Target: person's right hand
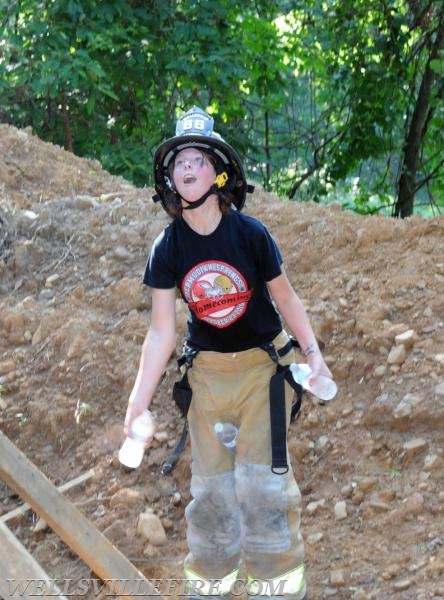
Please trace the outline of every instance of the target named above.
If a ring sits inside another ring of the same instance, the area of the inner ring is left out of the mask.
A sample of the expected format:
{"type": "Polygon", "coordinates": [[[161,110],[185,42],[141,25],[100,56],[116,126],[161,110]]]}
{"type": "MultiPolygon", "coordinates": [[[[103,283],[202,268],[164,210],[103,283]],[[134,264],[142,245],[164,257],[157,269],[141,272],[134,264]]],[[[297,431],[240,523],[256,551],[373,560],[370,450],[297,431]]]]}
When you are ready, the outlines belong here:
{"type": "Polygon", "coordinates": [[[151,445],[158,426],[150,410],[144,409],[141,411],[132,406],[127,409],[124,425],[124,432],[125,436],[133,437],[133,424],[137,418],[143,415],[144,421],[144,431],[146,428],[146,433],[145,448],[149,448],[151,445]]]}

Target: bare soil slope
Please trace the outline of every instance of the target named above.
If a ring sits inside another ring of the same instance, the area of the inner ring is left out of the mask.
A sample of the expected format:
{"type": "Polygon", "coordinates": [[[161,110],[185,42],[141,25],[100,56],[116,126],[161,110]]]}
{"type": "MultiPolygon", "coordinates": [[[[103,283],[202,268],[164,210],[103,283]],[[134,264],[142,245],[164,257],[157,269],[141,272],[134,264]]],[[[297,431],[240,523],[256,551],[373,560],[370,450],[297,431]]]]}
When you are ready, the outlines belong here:
{"type": "MultiPolygon", "coordinates": [[[[247,212],[262,219],[276,237],[284,254],[288,275],[304,301],[340,389],[332,403],[323,406],[307,394],[299,420],[292,424],[290,447],[304,502],[303,522],[311,600],[325,598],[426,600],[444,598],[444,217],[398,221],[382,217],[360,217],[333,207],[286,202],[259,190],[247,201],[247,212]]],[[[141,346],[150,319],[150,298],[140,281],[150,244],[168,221],[161,208],[151,203],[152,189],[139,189],[103,171],[96,162],[82,159],[40,140],[27,131],[0,124],[0,428],[57,486],[94,467],[95,478],[67,493],[69,497],[148,578],[180,578],[185,545],[183,511],[189,499],[189,448],[184,452],[171,476],[158,474],[183,426],[171,399],[171,386],[177,375],[174,356],[153,405],[160,427],[154,447],[134,473],[120,466],[117,457],[127,399],[135,377],[141,346]],[[147,542],[136,532],[137,518],[150,506],[165,528],[166,540],[162,545],[147,542]]],[[[35,530],[36,516],[30,511],[7,523],[47,571],[59,579],[91,577],[89,569],[50,529],[35,530]]],[[[19,498],[0,481],[0,515],[20,505],[19,498]]],[[[180,350],[186,314],[178,300],[179,326],[176,349],[180,350]]]]}

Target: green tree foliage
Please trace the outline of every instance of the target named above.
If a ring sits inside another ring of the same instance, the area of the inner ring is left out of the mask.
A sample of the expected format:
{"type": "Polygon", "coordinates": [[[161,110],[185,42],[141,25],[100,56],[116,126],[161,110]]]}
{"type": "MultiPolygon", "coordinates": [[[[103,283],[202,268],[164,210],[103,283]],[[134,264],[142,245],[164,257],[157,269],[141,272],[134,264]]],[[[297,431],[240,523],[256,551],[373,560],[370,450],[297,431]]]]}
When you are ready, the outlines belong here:
{"type": "Polygon", "coordinates": [[[369,199],[377,194],[379,207],[395,202],[393,212],[398,216],[409,216],[414,206],[402,193],[402,180],[409,177],[415,194],[427,185],[428,200],[436,205],[442,204],[443,174],[443,130],[442,123],[443,101],[443,48],[442,43],[443,3],[417,0],[406,3],[402,0],[333,0],[326,2],[312,0],[301,8],[293,10],[287,18],[292,20],[294,34],[290,42],[290,55],[298,58],[299,72],[308,77],[311,85],[310,116],[303,115],[298,127],[301,131],[304,123],[310,123],[306,137],[311,156],[303,163],[296,164],[294,178],[288,193],[293,198],[308,179],[317,173],[319,193],[327,193],[328,185],[355,175],[354,209],[362,211],[371,210],[369,199]],[[422,92],[424,76],[428,82],[427,93],[422,92]],[[422,121],[418,123],[416,117],[419,107],[422,121]]]}
{"type": "Polygon", "coordinates": [[[404,141],[397,199],[392,214],[403,217],[411,215],[413,211],[415,194],[425,186],[432,198],[442,193],[444,156],[443,155],[444,129],[443,125],[444,97],[444,3],[427,2],[423,3],[412,3],[413,27],[419,32],[416,41],[413,82],[417,85],[412,86],[411,93],[413,98],[411,113],[406,121],[407,126],[404,141]]]}
{"type": "Polygon", "coordinates": [[[155,146],[173,131],[177,115],[195,103],[215,115],[219,131],[244,154],[248,174],[266,188],[293,199],[317,201],[351,195],[350,207],[363,213],[393,205],[393,215],[406,217],[420,201],[443,206],[443,52],[443,3],[432,0],[256,0],[253,4],[232,0],[13,0],[0,9],[1,36],[0,55],[0,120],[22,127],[29,126],[42,138],[59,144],[80,155],[98,158],[109,171],[123,175],[139,185],[151,184],[151,159],[155,146]]]}
{"type": "Polygon", "coordinates": [[[149,44],[149,20],[143,28],[138,25],[138,18],[141,13],[155,21],[158,15],[135,6],[129,7],[121,2],[82,2],[74,0],[38,2],[25,0],[10,7],[7,22],[8,35],[5,50],[6,77],[1,92],[10,100],[4,104],[4,118],[20,126],[31,125],[38,134],[82,155],[102,157],[111,152],[110,145],[116,150],[112,152],[115,169],[126,175],[131,171],[136,178],[139,158],[137,154],[137,141],[154,134],[154,127],[150,132],[147,114],[150,104],[142,80],[156,76],[151,67],[149,53],[144,52],[144,43],[149,44]]]}

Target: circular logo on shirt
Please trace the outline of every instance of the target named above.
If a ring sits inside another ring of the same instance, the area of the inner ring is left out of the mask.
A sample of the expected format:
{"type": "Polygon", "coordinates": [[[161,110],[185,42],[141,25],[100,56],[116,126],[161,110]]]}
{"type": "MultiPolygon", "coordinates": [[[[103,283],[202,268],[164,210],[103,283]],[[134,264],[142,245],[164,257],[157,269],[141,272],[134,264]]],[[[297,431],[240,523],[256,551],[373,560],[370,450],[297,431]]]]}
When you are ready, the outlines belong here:
{"type": "Polygon", "coordinates": [[[226,263],[217,261],[207,261],[194,266],[185,276],[182,283],[182,292],[190,308],[198,318],[216,327],[221,328],[227,327],[240,318],[245,312],[252,293],[247,287],[247,283],[243,276],[233,267],[226,263]]]}

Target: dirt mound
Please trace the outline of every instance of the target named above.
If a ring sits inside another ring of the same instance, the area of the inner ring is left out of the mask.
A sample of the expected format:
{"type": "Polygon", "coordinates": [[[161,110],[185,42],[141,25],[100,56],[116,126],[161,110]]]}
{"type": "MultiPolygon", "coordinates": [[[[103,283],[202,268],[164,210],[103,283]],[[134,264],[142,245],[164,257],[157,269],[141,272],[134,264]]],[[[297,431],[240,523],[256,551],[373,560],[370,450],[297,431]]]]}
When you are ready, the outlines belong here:
{"type": "MultiPolygon", "coordinates": [[[[334,402],[322,406],[307,394],[299,420],[292,425],[290,448],[304,500],[303,529],[306,545],[310,598],[434,600],[444,597],[444,415],[444,217],[427,220],[417,217],[401,221],[380,217],[359,217],[338,208],[287,202],[259,190],[247,202],[247,212],[262,219],[276,237],[284,255],[288,274],[305,303],[340,390],[334,402]]],[[[161,208],[151,203],[152,189],[139,189],[103,171],[96,162],[82,159],[35,138],[31,133],[0,124],[0,429],[58,486],[94,467],[95,478],[69,492],[69,497],[147,577],[180,578],[185,545],[183,514],[189,495],[189,449],[184,452],[171,476],[163,477],[158,471],[179,436],[182,424],[172,405],[171,386],[177,375],[174,356],[152,406],[160,424],[155,444],[135,473],[123,469],[117,460],[127,399],[136,374],[141,345],[150,319],[150,299],[140,281],[151,242],[168,221],[161,208]],[[149,544],[136,533],[137,519],[146,506],[151,506],[165,528],[167,541],[161,545],[149,544]]],[[[35,516],[30,512],[7,523],[41,564],[60,579],[90,577],[89,569],[50,530],[34,531],[35,516]]],[[[6,513],[20,502],[13,492],[2,484],[0,513],[6,513]]],[[[179,352],[185,325],[185,310],[178,300],[179,325],[176,345],[179,352]]]]}

